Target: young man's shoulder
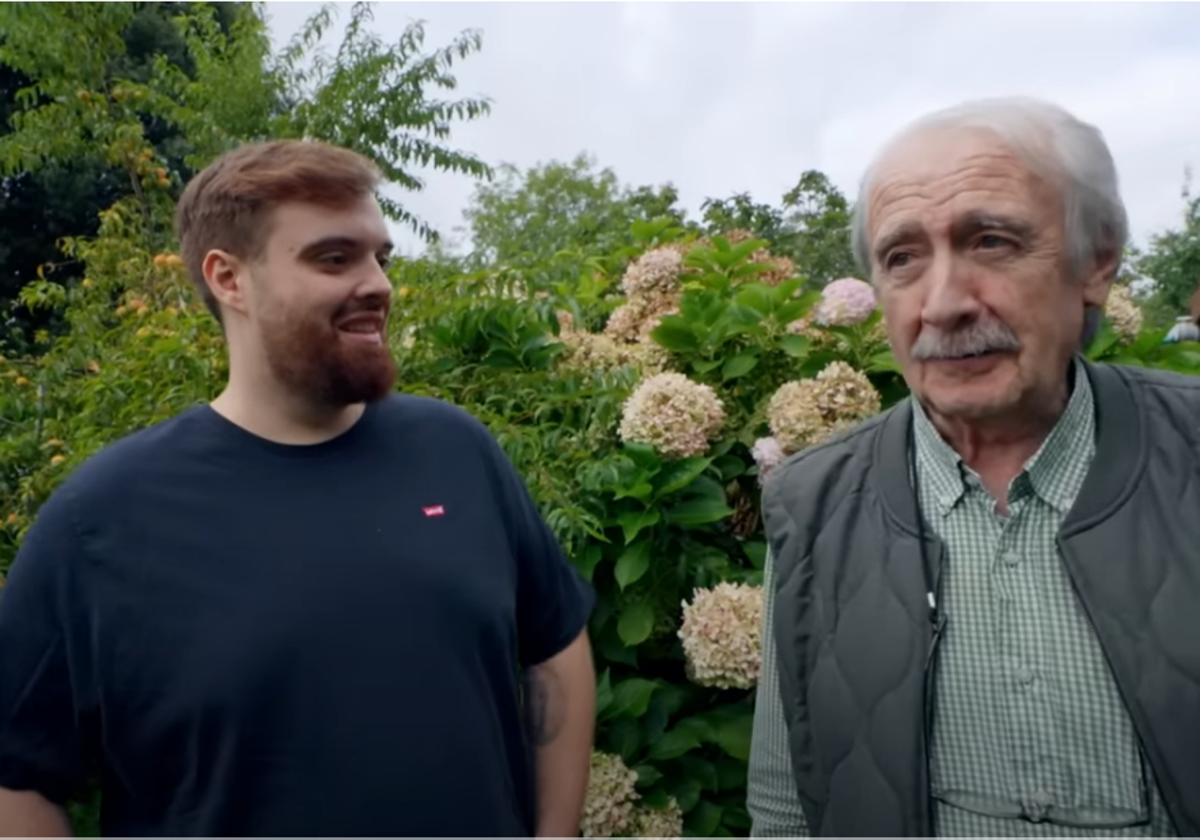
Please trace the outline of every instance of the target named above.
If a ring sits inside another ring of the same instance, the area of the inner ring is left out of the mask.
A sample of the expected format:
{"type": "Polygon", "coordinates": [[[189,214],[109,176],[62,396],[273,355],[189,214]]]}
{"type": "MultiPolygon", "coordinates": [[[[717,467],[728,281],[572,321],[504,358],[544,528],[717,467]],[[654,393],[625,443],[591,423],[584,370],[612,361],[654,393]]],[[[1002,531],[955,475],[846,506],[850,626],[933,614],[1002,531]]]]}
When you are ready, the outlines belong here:
{"type": "Polygon", "coordinates": [[[380,401],[378,408],[388,430],[401,428],[443,438],[493,442],[494,437],[488,427],[477,417],[466,409],[440,398],[413,394],[395,393],[380,401]]]}
{"type": "Polygon", "coordinates": [[[140,474],[149,468],[160,466],[189,441],[193,441],[204,425],[204,412],[211,410],[204,406],[196,406],[170,418],[127,434],[107,444],[84,461],[63,484],[79,491],[85,489],[101,491],[111,488],[113,484],[137,480],[140,474]]]}

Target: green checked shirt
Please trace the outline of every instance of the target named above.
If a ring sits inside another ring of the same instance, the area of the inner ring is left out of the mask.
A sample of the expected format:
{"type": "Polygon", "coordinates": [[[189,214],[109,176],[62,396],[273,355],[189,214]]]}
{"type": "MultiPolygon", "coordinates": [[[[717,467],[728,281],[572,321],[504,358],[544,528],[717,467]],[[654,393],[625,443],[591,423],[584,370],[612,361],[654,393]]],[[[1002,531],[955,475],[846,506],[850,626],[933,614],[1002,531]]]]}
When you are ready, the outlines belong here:
{"type": "MultiPolygon", "coordinates": [[[[948,622],[940,647],[930,771],[935,801],[935,829],[938,836],[1120,836],[1163,837],[1175,834],[1101,649],[1055,547],[1057,530],[1081,488],[1095,452],[1094,402],[1087,376],[1077,364],[1073,393],[1059,423],[1008,489],[1008,517],[1001,516],[979,479],[944,441],[917,404],[914,417],[921,509],[947,548],[941,606],[948,622]]],[[[755,723],[754,749],[771,758],[752,769],[749,781],[759,810],[754,836],[794,836],[805,833],[804,818],[791,777],[786,734],[769,613],[764,626],[764,661],[758,702],[766,704],[755,723]]]]}

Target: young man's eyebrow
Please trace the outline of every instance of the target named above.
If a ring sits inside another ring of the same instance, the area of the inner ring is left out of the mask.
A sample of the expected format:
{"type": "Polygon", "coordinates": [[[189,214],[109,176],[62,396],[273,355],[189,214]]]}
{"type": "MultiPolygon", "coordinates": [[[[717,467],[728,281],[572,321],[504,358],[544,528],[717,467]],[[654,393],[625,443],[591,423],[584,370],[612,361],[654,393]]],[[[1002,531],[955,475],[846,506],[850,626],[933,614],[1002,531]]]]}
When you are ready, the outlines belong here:
{"type": "MultiPolygon", "coordinates": [[[[302,247],[299,252],[300,257],[308,257],[325,250],[333,249],[356,250],[363,250],[366,246],[362,240],[352,237],[335,235],[321,238],[302,247]]],[[[390,255],[395,247],[390,240],[386,240],[377,248],[377,253],[390,255]]]]}

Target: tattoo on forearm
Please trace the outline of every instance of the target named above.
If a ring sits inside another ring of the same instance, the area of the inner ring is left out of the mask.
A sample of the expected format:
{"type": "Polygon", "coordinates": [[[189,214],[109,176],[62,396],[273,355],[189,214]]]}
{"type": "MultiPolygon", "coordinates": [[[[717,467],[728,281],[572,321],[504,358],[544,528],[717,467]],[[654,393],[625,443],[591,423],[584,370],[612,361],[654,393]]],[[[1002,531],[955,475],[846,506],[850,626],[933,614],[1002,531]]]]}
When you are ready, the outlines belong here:
{"type": "Polygon", "coordinates": [[[536,746],[543,747],[555,741],[562,730],[565,721],[564,692],[561,680],[557,674],[548,669],[534,667],[525,673],[526,712],[529,729],[536,746]]]}

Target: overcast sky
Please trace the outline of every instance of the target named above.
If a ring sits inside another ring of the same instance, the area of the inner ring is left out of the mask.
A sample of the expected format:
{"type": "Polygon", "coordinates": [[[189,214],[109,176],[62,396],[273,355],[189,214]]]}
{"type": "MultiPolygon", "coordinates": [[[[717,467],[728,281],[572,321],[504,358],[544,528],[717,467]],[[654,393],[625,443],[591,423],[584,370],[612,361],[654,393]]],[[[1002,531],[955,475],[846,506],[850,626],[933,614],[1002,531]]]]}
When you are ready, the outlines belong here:
{"type": "MultiPolygon", "coordinates": [[[[1179,223],[1184,166],[1200,164],[1200,3],[539,3],[397,2],[376,5],[374,31],[392,42],[412,18],[427,22],[427,48],[442,46],[464,28],[483,30],[483,49],[457,66],[461,94],[493,99],[492,115],[456,128],[452,141],[494,165],[508,161],[523,168],[588,151],[629,185],[674,183],[691,214],[705,198],[747,191],[757,200],[776,204],[805,168],[821,169],[853,200],[860,174],[878,145],[893,131],[924,112],[969,98],[1009,94],[1037,95],[1056,101],[1101,129],[1114,151],[1136,239],[1179,223]]],[[[413,211],[447,235],[459,225],[473,185],[467,177],[431,173],[424,192],[397,196],[413,211]]],[[[319,3],[269,3],[273,36],[287,39],[319,3]]],[[[405,252],[419,247],[413,236],[400,235],[405,252]]]]}

